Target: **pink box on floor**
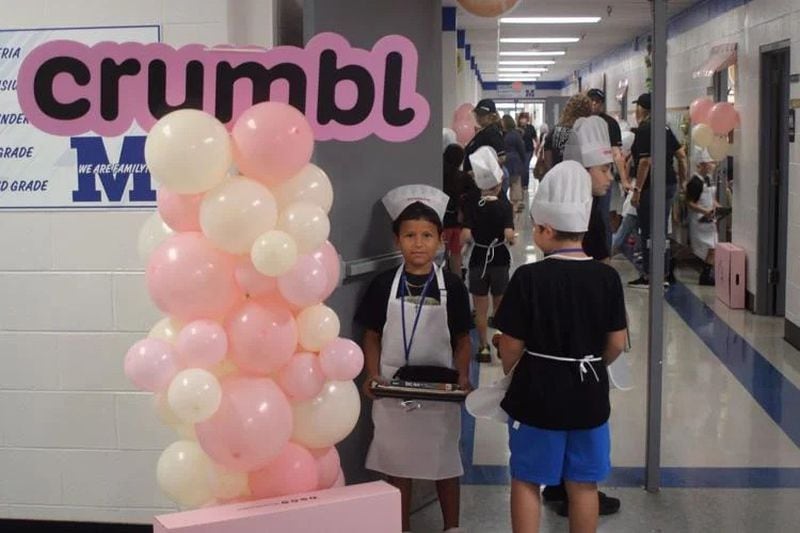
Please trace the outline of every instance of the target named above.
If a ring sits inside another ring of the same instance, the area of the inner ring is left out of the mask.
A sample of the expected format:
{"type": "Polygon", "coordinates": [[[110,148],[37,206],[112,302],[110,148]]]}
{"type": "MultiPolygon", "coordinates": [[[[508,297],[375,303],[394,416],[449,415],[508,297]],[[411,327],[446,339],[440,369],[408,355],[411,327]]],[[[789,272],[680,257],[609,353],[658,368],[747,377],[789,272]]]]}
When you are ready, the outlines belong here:
{"type": "Polygon", "coordinates": [[[384,482],[374,482],[283,497],[231,504],[154,517],[154,533],[368,533],[401,533],[401,500],[399,490],[384,482]]]}
{"type": "Polygon", "coordinates": [[[718,299],[733,309],[744,309],[746,305],[746,254],[743,249],[730,243],[718,243],[715,250],[716,295],[718,299]]]}

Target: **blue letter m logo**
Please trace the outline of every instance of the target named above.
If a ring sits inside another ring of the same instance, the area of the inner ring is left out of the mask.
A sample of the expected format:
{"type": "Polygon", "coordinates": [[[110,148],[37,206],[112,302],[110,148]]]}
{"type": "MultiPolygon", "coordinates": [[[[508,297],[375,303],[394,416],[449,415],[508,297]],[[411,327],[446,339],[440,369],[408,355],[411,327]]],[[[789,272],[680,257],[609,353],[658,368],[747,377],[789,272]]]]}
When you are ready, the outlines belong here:
{"type": "Polygon", "coordinates": [[[74,202],[102,202],[102,196],[97,187],[97,176],[109,202],[121,202],[129,181],[133,175],[133,185],[129,193],[129,202],[155,202],[157,193],[151,188],[151,177],[144,159],[144,148],[146,137],[142,136],[124,137],[118,163],[110,163],[103,139],[99,137],[72,137],[70,141],[71,148],[77,151],[78,188],[72,194],[74,202]]]}

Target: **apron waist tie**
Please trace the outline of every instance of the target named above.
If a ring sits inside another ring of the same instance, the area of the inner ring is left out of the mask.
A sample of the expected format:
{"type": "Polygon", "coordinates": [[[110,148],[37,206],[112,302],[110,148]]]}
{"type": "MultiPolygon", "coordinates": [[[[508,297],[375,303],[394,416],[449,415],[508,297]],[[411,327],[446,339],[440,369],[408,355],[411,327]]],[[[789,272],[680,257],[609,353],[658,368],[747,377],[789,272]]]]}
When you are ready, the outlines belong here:
{"type": "Polygon", "coordinates": [[[588,374],[589,370],[593,373],[597,382],[600,382],[599,377],[593,365],[594,362],[596,362],[604,360],[600,357],[592,355],[588,355],[581,358],[575,358],[561,357],[537,353],[526,350],[527,353],[532,356],[563,362],[572,363],[578,363],[579,367],[581,382],[584,382],[584,374],[588,374]]]}
{"type": "Polygon", "coordinates": [[[487,250],[481,275],[481,279],[485,278],[488,266],[493,260],[495,256],[495,249],[501,246],[505,246],[505,241],[501,241],[497,238],[494,238],[490,244],[486,245],[475,242],[474,245],[475,247],[482,248],[487,250]]]}

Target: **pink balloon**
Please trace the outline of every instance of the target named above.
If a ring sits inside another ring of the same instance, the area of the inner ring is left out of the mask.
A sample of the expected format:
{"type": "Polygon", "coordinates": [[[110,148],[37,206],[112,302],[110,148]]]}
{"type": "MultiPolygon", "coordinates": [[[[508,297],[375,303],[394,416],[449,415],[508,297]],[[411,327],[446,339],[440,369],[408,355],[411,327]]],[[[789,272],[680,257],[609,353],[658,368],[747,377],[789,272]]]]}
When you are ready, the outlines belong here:
{"type": "Polygon", "coordinates": [[[236,376],[222,380],[222,400],[218,411],[209,419],[195,425],[198,441],[203,450],[216,462],[233,471],[247,472],[266,466],[278,456],[289,441],[293,427],[291,406],[279,387],[271,379],[236,376]]]}
{"type": "Polygon", "coordinates": [[[164,340],[153,338],[146,338],[135,343],[128,351],[124,360],[124,373],[134,384],[137,388],[152,392],[164,392],[169,386],[171,381],[180,369],[172,345],[164,340]]]}
{"type": "Polygon", "coordinates": [[[320,365],[319,357],[315,354],[308,352],[301,352],[293,355],[289,361],[280,371],[277,376],[277,382],[286,395],[293,401],[305,401],[314,398],[321,392],[326,380],[320,365]]]}
{"type": "Polygon", "coordinates": [[[336,381],[347,381],[355,379],[362,371],[364,363],[364,356],[362,351],[358,344],[349,339],[341,338],[336,338],[325,346],[320,353],[319,358],[322,371],[329,380],[336,381]]]}
{"type": "Polygon", "coordinates": [[[456,132],[457,139],[460,144],[465,145],[475,136],[475,125],[474,121],[465,119],[456,122],[452,125],[452,129],[456,132]]]}
{"type": "Polygon", "coordinates": [[[300,171],[310,160],[313,149],[314,138],[312,130],[304,115],[288,104],[276,102],[264,102],[255,105],[242,113],[233,128],[232,133],[234,144],[234,160],[241,174],[273,185],[289,179],[300,171]]]}
{"type": "Polygon", "coordinates": [[[462,103],[455,111],[453,117],[453,124],[462,120],[467,120],[471,119],[474,106],[470,103],[462,103]]]}
{"type": "Polygon", "coordinates": [[[316,460],[319,476],[319,489],[327,489],[332,487],[339,476],[341,466],[340,461],[340,457],[335,447],[330,448],[314,449],[309,450],[316,460]]]}
{"type": "Polygon", "coordinates": [[[326,273],[328,282],[324,292],[323,301],[327,299],[332,294],[339,284],[340,276],[340,263],[337,251],[330,241],[326,241],[322,246],[312,253],[312,256],[323,265],[326,273]]]}
{"type": "Polygon", "coordinates": [[[271,374],[286,364],[294,353],[298,343],[298,332],[296,323],[292,314],[287,308],[248,301],[232,312],[226,322],[225,328],[228,334],[230,349],[230,357],[237,366],[248,372],[258,374],[271,374]]]}
{"type": "Polygon", "coordinates": [[[277,278],[263,275],[256,270],[249,256],[243,256],[237,265],[235,271],[235,278],[237,283],[240,288],[248,298],[259,298],[277,293],[277,278]]]}
{"type": "Polygon", "coordinates": [[[319,303],[324,299],[328,285],[328,279],[325,269],[321,263],[311,255],[299,256],[296,263],[288,273],[278,277],[278,288],[280,293],[288,302],[301,308],[319,303]]]}
{"type": "Polygon", "coordinates": [[[739,114],[731,103],[727,102],[721,102],[714,105],[711,109],[708,115],[708,123],[716,135],[726,135],[736,127],[739,123],[739,114]]]}
{"type": "Polygon", "coordinates": [[[214,248],[201,233],[178,233],[169,238],[152,253],[146,272],[147,286],[151,297],[158,308],[168,315],[186,322],[202,318],[215,319],[222,317],[232,308],[241,296],[234,279],[234,258],[214,248]]]}
{"type": "Polygon", "coordinates": [[[316,461],[310,452],[301,446],[290,442],[284,447],[279,456],[263,468],[249,475],[250,488],[253,496],[257,498],[266,498],[283,496],[317,490],[319,483],[316,461]]]}
{"type": "Polygon", "coordinates": [[[334,484],[331,488],[338,488],[346,486],[346,481],[345,476],[343,472],[340,467],[340,469],[336,480],[334,484]]]}
{"type": "Polygon", "coordinates": [[[157,201],[158,211],[163,221],[176,232],[200,232],[199,214],[200,206],[203,198],[203,194],[184,195],[175,193],[163,187],[157,191],[157,201]]]}
{"type": "Polygon", "coordinates": [[[176,339],[175,348],[179,358],[186,367],[210,368],[222,361],[225,357],[228,349],[228,340],[224,329],[219,323],[209,320],[197,320],[186,325],[179,333],[176,339]]]}
{"type": "Polygon", "coordinates": [[[690,115],[691,119],[694,124],[708,124],[709,113],[714,105],[714,101],[709,98],[705,97],[703,98],[699,98],[693,101],[690,106],[690,115]]]}

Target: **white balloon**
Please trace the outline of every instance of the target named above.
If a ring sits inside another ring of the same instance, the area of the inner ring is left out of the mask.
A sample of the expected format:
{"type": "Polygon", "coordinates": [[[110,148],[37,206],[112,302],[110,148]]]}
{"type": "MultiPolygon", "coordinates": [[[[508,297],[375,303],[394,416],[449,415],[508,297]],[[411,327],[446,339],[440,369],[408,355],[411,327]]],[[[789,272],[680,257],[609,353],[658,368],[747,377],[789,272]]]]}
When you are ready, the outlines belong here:
{"type": "Polygon", "coordinates": [[[193,424],[181,420],[172,410],[167,400],[167,394],[159,394],[154,396],[154,408],[161,422],[176,432],[183,440],[196,441],[197,437],[193,424]]]}
{"type": "Polygon", "coordinates": [[[178,334],[183,329],[183,324],[175,319],[169,317],[165,317],[155,324],[148,333],[148,338],[155,338],[167,341],[168,342],[174,344],[178,334]]]}
{"type": "Polygon", "coordinates": [[[310,352],[318,352],[327,344],[339,336],[340,328],[340,321],[336,313],[330,308],[322,304],[318,304],[307,308],[300,312],[297,316],[297,322],[299,337],[299,342],[303,349],[310,352]]]}
{"type": "Polygon", "coordinates": [[[170,384],[167,394],[168,403],[173,413],[183,422],[197,423],[205,420],[212,416],[218,409],[222,398],[222,391],[218,379],[209,371],[198,368],[191,368],[179,372],[170,384]]]}
{"type": "Polygon", "coordinates": [[[727,136],[716,136],[709,146],[707,148],[709,154],[714,160],[719,161],[727,157],[730,147],[727,136]]]}
{"type": "Polygon", "coordinates": [[[321,246],[328,238],[330,231],[330,222],[324,210],[318,206],[307,202],[297,202],[288,206],[281,212],[278,222],[278,228],[292,236],[296,243],[298,252],[302,255],[311,253],[321,246]]]}
{"type": "Polygon", "coordinates": [[[330,179],[322,169],[313,164],[309,163],[296,175],[275,189],[275,195],[281,208],[296,202],[307,202],[320,206],[327,214],[332,207],[334,195],[330,179]]]}
{"type": "Polygon", "coordinates": [[[311,400],[293,405],[294,425],[291,440],[308,448],[323,448],[333,446],[342,440],[350,433],[357,423],[360,413],[360,398],[358,390],[352,381],[330,381],[325,384],[321,393],[311,400]]]}
{"type": "Polygon", "coordinates": [[[214,496],[219,499],[225,500],[229,500],[250,495],[249,480],[248,473],[232,471],[216,465],[214,470],[212,483],[214,496]]]}
{"type": "Polygon", "coordinates": [[[714,140],[714,133],[710,126],[706,124],[697,124],[692,129],[692,140],[695,145],[702,148],[707,148],[714,140]]]}
{"type": "Polygon", "coordinates": [[[280,276],[290,271],[297,261],[298,251],[295,241],[288,233],[278,230],[273,230],[265,233],[257,238],[251,249],[251,260],[257,271],[266,276],[280,276]]]}
{"type": "Polygon", "coordinates": [[[175,193],[184,194],[192,194],[204,192],[213,188],[223,180],[232,162],[231,140],[225,126],[214,117],[199,110],[183,109],[165,115],[150,130],[145,145],[145,159],[152,177],[158,182],[175,193]]]}
{"type": "Polygon", "coordinates": [[[263,185],[255,181],[242,177],[235,177],[225,181],[205,195],[200,208],[200,224],[203,232],[216,247],[231,253],[240,254],[249,252],[253,244],[260,235],[274,228],[277,220],[277,205],[271,192],[263,185]]]}
{"type": "Polygon", "coordinates": [[[156,470],[158,483],[163,492],[171,499],[183,507],[198,507],[213,500],[214,496],[211,484],[214,473],[213,463],[196,442],[186,441],[177,441],[169,446],[161,455],[158,461],[156,470]]]}
{"type": "Polygon", "coordinates": [[[140,229],[138,237],[138,254],[142,262],[146,265],[152,252],[162,244],[167,238],[171,236],[174,232],[161,218],[157,211],[148,217],[140,229]]]}

